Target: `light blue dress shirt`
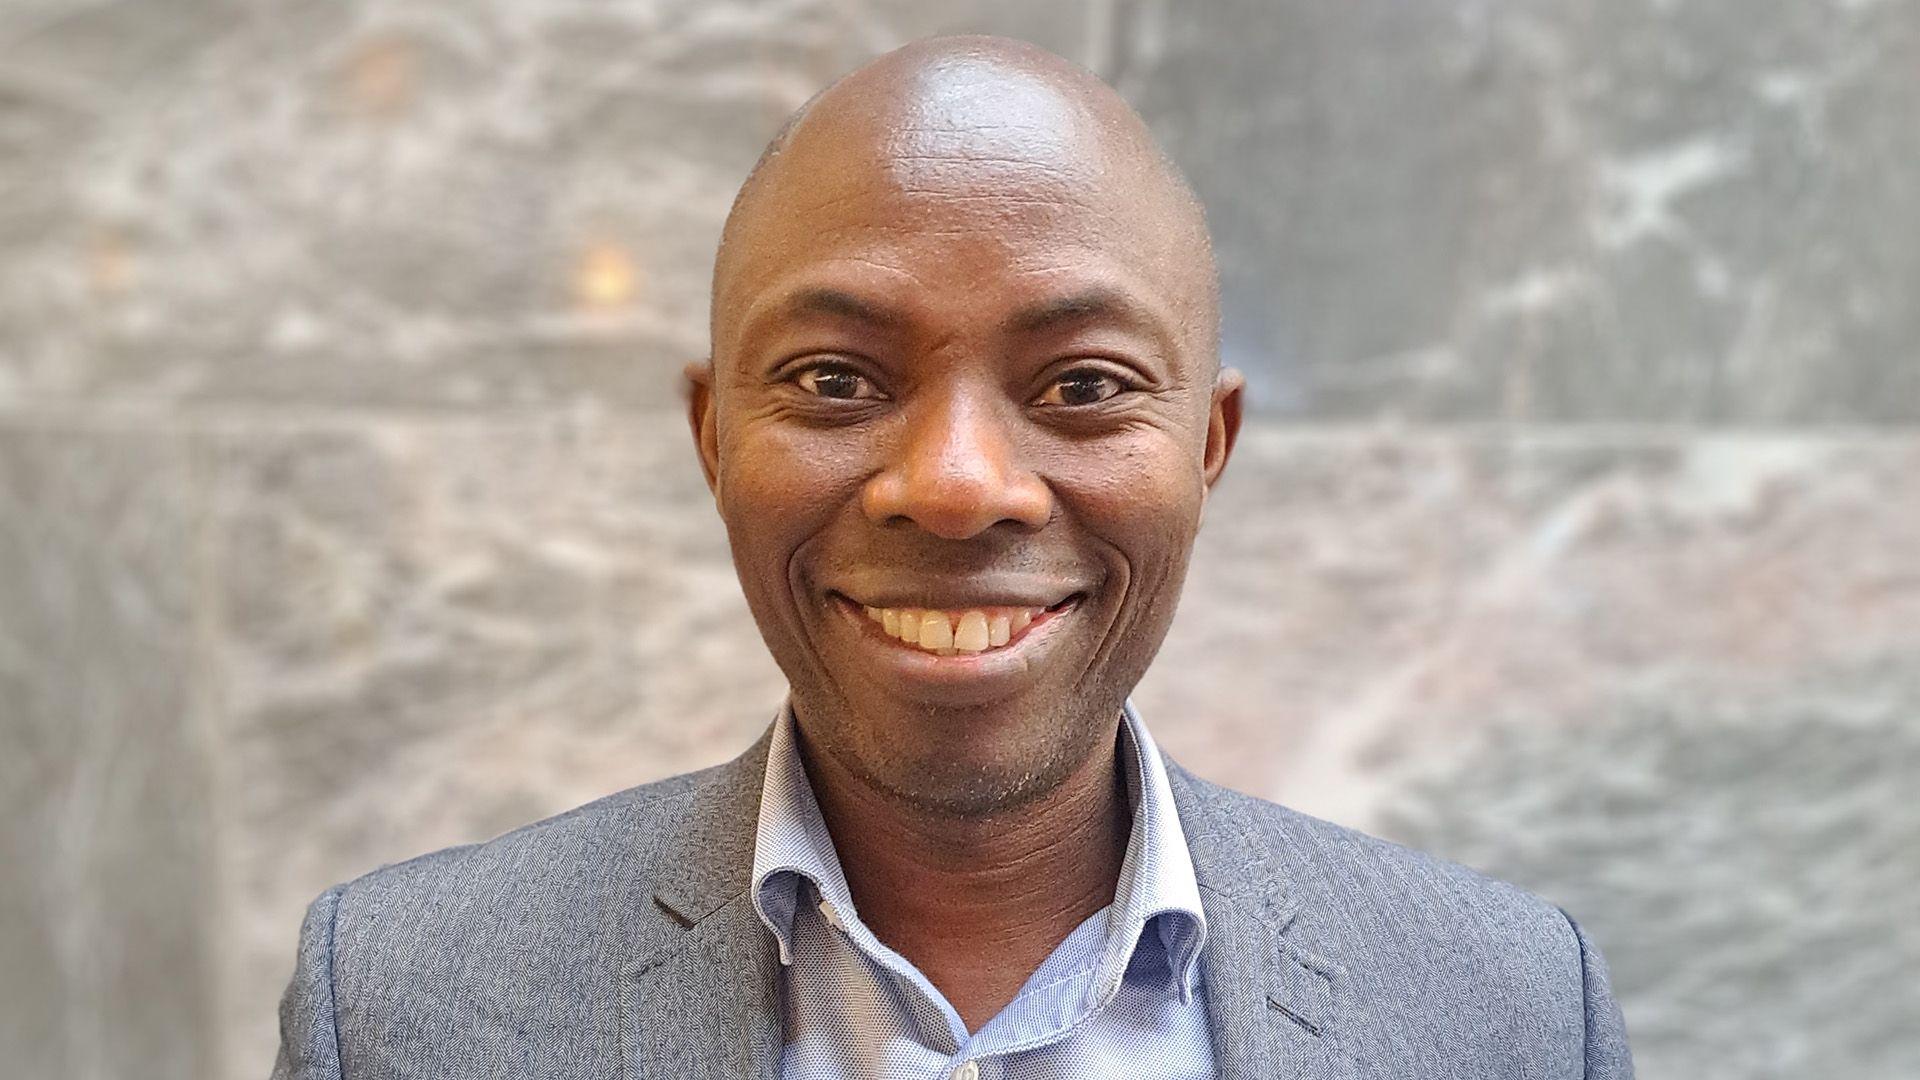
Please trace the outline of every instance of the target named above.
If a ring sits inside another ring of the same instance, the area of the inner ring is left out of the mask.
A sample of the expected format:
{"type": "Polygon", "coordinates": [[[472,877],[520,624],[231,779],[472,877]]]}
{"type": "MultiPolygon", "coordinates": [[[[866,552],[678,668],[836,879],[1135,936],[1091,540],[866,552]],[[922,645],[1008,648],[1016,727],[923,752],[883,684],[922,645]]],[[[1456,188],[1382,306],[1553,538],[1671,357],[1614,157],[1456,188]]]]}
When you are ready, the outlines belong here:
{"type": "Polygon", "coordinates": [[[873,1078],[984,1080],[1078,1080],[1203,1078],[1215,1075],[1199,959],[1207,931],[1192,864],[1159,753],[1130,702],[1120,732],[1120,753],[1134,819],[1113,901],[1069,933],[1001,1012],[971,1035],[950,1002],[908,961],[882,942],[861,922],[797,750],[790,706],[782,708],[773,732],[759,813],[753,869],[753,903],[761,919],[776,938],[784,974],[782,1080],[873,1078]]]}

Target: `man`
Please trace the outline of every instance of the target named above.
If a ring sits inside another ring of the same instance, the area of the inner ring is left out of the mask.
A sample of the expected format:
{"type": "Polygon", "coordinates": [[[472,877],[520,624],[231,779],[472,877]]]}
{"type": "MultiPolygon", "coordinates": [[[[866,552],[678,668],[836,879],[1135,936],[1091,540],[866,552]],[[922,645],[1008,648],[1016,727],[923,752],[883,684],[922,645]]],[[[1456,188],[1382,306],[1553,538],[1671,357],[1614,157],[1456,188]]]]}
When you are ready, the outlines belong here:
{"type": "Polygon", "coordinates": [[[1088,73],[1032,46],[994,38],[946,38],[917,43],[882,57],[816,96],[783,130],[739,193],[715,265],[711,361],[689,368],[691,426],[750,608],[792,691],[767,737],[730,764],[624,792],[487,843],[429,855],[329,890],[310,909],[282,1015],[278,1077],[1456,1077],[1629,1077],[1632,1067],[1600,958],[1564,913],[1469,871],[1202,782],[1163,760],[1127,698],[1166,634],[1208,492],[1226,465],[1241,417],[1241,377],[1217,366],[1217,288],[1202,210],[1129,107],[1088,73]]]}

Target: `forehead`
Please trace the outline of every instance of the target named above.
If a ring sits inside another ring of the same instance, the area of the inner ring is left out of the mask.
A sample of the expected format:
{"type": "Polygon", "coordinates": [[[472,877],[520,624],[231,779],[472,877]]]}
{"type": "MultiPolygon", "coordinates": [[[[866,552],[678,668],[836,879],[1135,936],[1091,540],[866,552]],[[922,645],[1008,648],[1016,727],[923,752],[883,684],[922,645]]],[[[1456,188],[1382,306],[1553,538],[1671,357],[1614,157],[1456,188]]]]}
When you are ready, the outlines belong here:
{"type": "Polygon", "coordinates": [[[1158,180],[1142,163],[1115,152],[1099,121],[1055,93],[1017,84],[975,93],[965,86],[880,115],[840,114],[800,130],[729,239],[730,251],[715,294],[716,334],[738,333],[754,314],[788,303],[793,294],[830,286],[844,291],[877,290],[895,306],[1004,315],[1008,309],[1097,291],[1122,297],[1174,326],[1194,321],[1199,267],[1158,180]]]}

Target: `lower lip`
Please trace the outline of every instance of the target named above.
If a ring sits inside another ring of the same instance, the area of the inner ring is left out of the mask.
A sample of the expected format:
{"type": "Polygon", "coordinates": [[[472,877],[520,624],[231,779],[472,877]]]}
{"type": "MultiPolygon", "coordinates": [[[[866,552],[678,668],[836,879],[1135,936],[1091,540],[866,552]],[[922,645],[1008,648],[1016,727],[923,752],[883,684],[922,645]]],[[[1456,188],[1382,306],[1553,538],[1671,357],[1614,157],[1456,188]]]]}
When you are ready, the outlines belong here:
{"type": "Polygon", "coordinates": [[[987,685],[1014,679],[1030,671],[1063,629],[1065,617],[1077,611],[1083,599],[1077,595],[1058,607],[1044,610],[1006,644],[977,653],[956,652],[946,656],[909,645],[886,634],[881,624],[867,616],[863,607],[836,593],[831,598],[844,617],[851,621],[876,661],[885,668],[907,679],[955,687],[975,684],[986,690],[987,685]]]}

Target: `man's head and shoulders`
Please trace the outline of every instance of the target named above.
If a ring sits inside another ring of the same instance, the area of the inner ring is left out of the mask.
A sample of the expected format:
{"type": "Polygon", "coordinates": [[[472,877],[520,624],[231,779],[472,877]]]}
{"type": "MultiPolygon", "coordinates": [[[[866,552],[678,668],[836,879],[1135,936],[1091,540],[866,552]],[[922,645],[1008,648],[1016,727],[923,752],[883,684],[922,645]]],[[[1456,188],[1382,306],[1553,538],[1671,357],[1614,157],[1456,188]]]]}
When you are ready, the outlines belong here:
{"type": "MultiPolygon", "coordinates": [[[[692,1010],[684,1024],[720,1046],[727,1022],[763,1033],[772,988],[727,969],[773,970],[778,931],[754,905],[756,832],[767,829],[761,795],[788,769],[845,873],[848,907],[953,1000],[957,1032],[978,1030],[1073,930],[1101,917],[1134,874],[1141,808],[1163,789],[1200,898],[1215,1047],[1232,1058],[1258,1012],[1326,1053],[1343,1002],[1417,1011],[1429,995],[1472,1010],[1486,1038],[1523,1040],[1529,1026],[1576,1047],[1588,954],[1571,923],[1549,904],[1463,868],[1207,782],[1160,758],[1127,701],[1169,627],[1208,494],[1227,464],[1240,423],[1241,377],[1218,364],[1218,287],[1202,208],[1131,109],[1092,75],[1031,45],[994,38],[938,38],[896,50],[816,95],[778,135],[736,198],[715,264],[711,357],[689,368],[689,420],[750,610],[791,689],[776,726],[738,759],[629,790],[491,840],[387,867],[325,894],[311,911],[302,949],[325,950],[332,1009],[404,1017],[413,1038],[434,1028],[435,999],[412,991],[424,981],[479,997],[481,1015],[507,1014],[528,993],[584,1025],[646,1007],[647,980],[729,1000],[740,1012],[692,1010]],[[982,940],[1004,955],[978,963],[982,940]]],[[[1441,1027],[1408,1022],[1408,1053],[1429,1053],[1441,1027]]]]}

